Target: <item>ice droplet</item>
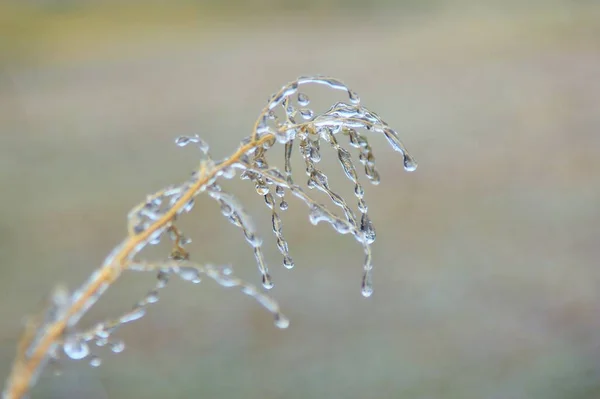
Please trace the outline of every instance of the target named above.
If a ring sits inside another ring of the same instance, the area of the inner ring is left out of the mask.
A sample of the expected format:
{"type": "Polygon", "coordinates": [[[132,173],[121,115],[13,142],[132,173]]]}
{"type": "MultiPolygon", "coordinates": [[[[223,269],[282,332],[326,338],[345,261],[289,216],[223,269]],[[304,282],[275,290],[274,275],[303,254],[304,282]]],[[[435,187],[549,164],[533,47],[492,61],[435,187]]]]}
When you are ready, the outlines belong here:
{"type": "Polygon", "coordinates": [[[360,184],[356,184],[354,189],[355,195],[357,198],[362,199],[364,195],[364,191],[363,187],[360,184]]]}
{"type": "Polygon", "coordinates": [[[90,366],[95,367],[99,367],[102,363],[102,361],[100,357],[96,356],[92,356],[89,362],[90,366]]]}
{"type": "Polygon", "coordinates": [[[308,105],[310,101],[308,96],[306,94],[302,93],[298,93],[297,98],[298,105],[304,107],[308,105]]]}
{"type": "Polygon", "coordinates": [[[262,196],[267,195],[265,194],[269,193],[269,188],[264,182],[260,181],[256,183],[255,188],[257,193],[262,196]]]}
{"type": "Polygon", "coordinates": [[[224,167],[221,171],[221,176],[226,179],[231,179],[235,177],[236,173],[236,171],[234,167],[230,166],[226,167],[224,167]]]}
{"type": "Polygon", "coordinates": [[[187,136],[181,136],[177,138],[176,137],[175,143],[177,146],[182,147],[187,146],[187,145],[192,143],[196,143],[201,151],[205,154],[208,153],[209,147],[207,143],[203,140],[201,139],[199,135],[195,135],[191,137],[187,136]]]}
{"type": "Polygon", "coordinates": [[[169,280],[169,275],[167,272],[163,271],[159,271],[157,274],[157,280],[156,287],[157,289],[161,289],[165,287],[169,280]]]}
{"type": "Polygon", "coordinates": [[[259,134],[267,133],[269,130],[269,129],[266,117],[262,117],[259,123],[258,123],[256,132],[259,134]]]}
{"type": "Polygon", "coordinates": [[[106,328],[104,324],[100,324],[96,327],[96,331],[95,333],[97,337],[106,339],[110,337],[110,331],[106,330],[105,328],[106,328]]]}
{"type": "Polygon", "coordinates": [[[63,344],[63,350],[66,355],[70,358],[75,360],[79,360],[84,358],[88,356],[90,352],[89,347],[86,343],[78,339],[73,337],[69,337],[63,344]]]}
{"type": "Polygon", "coordinates": [[[314,115],[313,111],[312,110],[307,108],[302,108],[304,109],[300,109],[299,112],[303,119],[308,120],[312,119],[314,115]]]}
{"type": "Polygon", "coordinates": [[[368,244],[370,244],[374,242],[376,238],[376,235],[375,230],[371,221],[367,214],[368,213],[363,213],[361,220],[361,228],[360,228],[364,235],[364,238],[368,244]]]}
{"type": "Polygon", "coordinates": [[[190,281],[194,283],[198,283],[200,282],[200,278],[198,269],[191,267],[180,267],[178,273],[178,274],[183,280],[190,281]]]}
{"type": "Polygon", "coordinates": [[[356,184],[358,180],[358,176],[357,176],[355,168],[350,155],[348,151],[338,146],[338,157],[344,171],[348,179],[349,179],[356,184]]]}
{"type": "Polygon", "coordinates": [[[351,231],[351,227],[347,222],[343,221],[340,219],[336,220],[332,223],[333,228],[339,233],[342,234],[347,234],[351,231]]]}
{"type": "Polygon", "coordinates": [[[176,137],[175,143],[177,146],[182,147],[186,146],[187,145],[191,142],[190,138],[186,136],[181,136],[177,138],[176,137]]]}
{"type": "Polygon", "coordinates": [[[294,108],[291,104],[287,104],[289,105],[285,108],[286,115],[290,118],[294,118],[293,117],[296,111],[295,106],[294,108]]]}
{"type": "Polygon", "coordinates": [[[131,311],[120,318],[120,322],[123,323],[121,324],[131,322],[137,320],[141,318],[145,315],[146,310],[142,307],[136,307],[131,311]]]}
{"type": "Polygon", "coordinates": [[[155,289],[147,294],[145,298],[145,302],[149,303],[151,303],[149,304],[158,302],[159,298],[159,295],[157,291],[155,289]]]}
{"type": "Polygon", "coordinates": [[[275,194],[279,197],[283,197],[285,193],[285,190],[283,186],[278,185],[277,187],[276,185],[275,194]]]}
{"type": "Polygon", "coordinates": [[[125,345],[123,341],[116,341],[118,342],[114,342],[111,347],[111,351],[115,353],[119,353],[123,351],[125,349],[125,345]]]}
{"type": "Polygon", "coordinates": [[[327,215],[321,207],[315,206],[311,206],[311,208],[309,212],[309,220],[313,225],[317,225],[320,221],[327,220],[328,220],[328,216],[327,215]]]}
{"type": "Polygon", "coordinates": [[[274,285],[269,274],[264,274],[262,277],[262,284],[265,289],[271,289],[275,286],[274,285]]]}
{"type": "Polygon", "coordinates": [[[274,201],[273,197],[270,193],[266,193],[268,194],[264,195],[265,202],[267,206],[269,209],[273,209],[274,205],[274,201]]]}
{"type": "Polygon", "coordinates": [[[275,324],[278,328],[283,329],[284,329],[288,328],[290,323],[288,318],[280,314],[277,314],[275,318],[275,324]]]}
{"type": "Polygon", "coordinates": [[[404,153],[404,169],[409,172],[415,171],[416,170],[418,165],[416,161],[407,153],[404,153]]]}
{"type": "Polygon", "coordinates": [[[190,212],[193,208],[195,204],[195,202],[193,198],[192,198],[183,206],[182,211],[187,213],[190,212]]]}
{"type": "Polygon", "coordinates": [[[284,260],[283,263],[284,267],[288,269],[292,269],[294,267],[294,263],[291,257],[287,256],[283,258],[285,259],[284,260]]]}

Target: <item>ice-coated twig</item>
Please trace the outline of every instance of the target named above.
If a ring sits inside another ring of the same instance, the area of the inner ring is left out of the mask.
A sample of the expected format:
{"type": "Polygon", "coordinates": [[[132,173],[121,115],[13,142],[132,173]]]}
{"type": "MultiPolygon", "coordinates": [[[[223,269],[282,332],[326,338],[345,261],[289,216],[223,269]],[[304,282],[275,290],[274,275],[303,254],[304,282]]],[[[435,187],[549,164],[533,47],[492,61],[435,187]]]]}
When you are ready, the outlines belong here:
{"type": "Polygon", "coordinates": [[[263,240],[257,235],[250,216],[246,212],[238,200],[231,194],[224,192],[219,185],[213,184],[207,188],[209,195],[220,203],[222,212],[232,224],[242,229],[244,235],[247,241],[253,249],[254,256],[256,260],[259,271],[261,273],[263,286],[267,289],[272,289],[273,285],[264,257],[262,249],[262,244],[263,240]]]}
{"type": "Polygon", "coordinates": [[[303,201],[309,208],[309,219],[312,224],[315,225],[322,221],[329,223],[335,231],[341,234],[346,234],[351,233],[363,247],[365,255],[363,266],[363,276],[361,286],[361,292],[366,298],[372,294],[372,252],[370,247],[371,241],[365,238],[365,234],[357,225],[352,223],[346,219],[341,218],[332,212],[324,205],[317,202],[298,185],[287,183],[280,171],[275,168],[263,170],[255,169],[250,164],[244,167],[249,171],[264,176],[272,181],[289,189],[295,196],[303,201]]]}
{"type": "MultiPolygon", "coordinates": [[[[282,229],[283,225],[280,215],[277,212],[273,195],[269,186],[275,185],[275,195],[282,198],[279,207],[284,212],[287,208],[287,203],[284,198],[285,194],[285,187],[267,178],[263,178],[261,174],[250,172],[246,169],[242,174],[241,178],[245,180],[248,179],[255,183],[256,192],[263,197],[266,205],[271,211],[271,219],[272,229],[276,239],[277,248],[283,256],[283,265],[288,269],[293,268],[294,264],[293,260],[290,255],[288,244],[283,235],[282,229]]],[[[239,163],[242,165],[249,164],[261,170],[269,168],[265,155],[265,148],[260,148],[254,152],[251,160],[239,163]]],[[[286,166],[290,172],[287,177],[288,181],[291,181],[291,167],[289,167],[289,159],[286,159],[286,166]]],[[[287,115],[288,121],[293,116],[289,114],[287,115]]],[[[286,153],[286,157],[290,154],[286,153]]]]}
{"type": "Polygon", "coordinates": [[[230,274],[230,269],[189,263],[188,241],[174,224],[193,209],[196,197],[205,192],[218,201],[222,212],[232,223],[241,228],[247,241],[251,244],[265,288],[272,286],[261,247],[262,241],[257,237],[250,218],[235,198],[222,190],[218,180],[234,178],[236,169],[242,169],[241,178],[251,180],[271,211],[271,223],[277,246],[284,258],[284,265],[289,268],[293,265],[282,231],[282,220],[275,207],[276,197],[280,198],[279,209],[283,211],[289,207],[285,197],[288,191],[308,206],[310,223],[315,224],[325,220],[339,234],[351,234],[362,245],[364,252],[362,294],[369,297],[372,292],[372,243],[375,238],[375,231],[368,216],[363,187],[359,182],[352,158],[335,137],[340,134],[348,136],[350,145],[359,149],[359,159],[369,180],[376,185],[380,180],[373,153],[366,136],[370,133],[383,134],[394,150],[401,153],[405,170],[414,171],[417,165],[393,130],[380,116],[361,105],[360,97],[338,79],[321,75],[301,77],[285,85],[271,97],[258,116],[249,136],[242,140],[237,150],[222,160],[213,160],[207,143],[197,135],[178,137],[175,142],[177,146],[195,145],[200,151],[200,165],[186,180],[153,193],[129,212],[127,220],[127,235],[107,256],[102,264],[72,294],[61,288],[55,290],[42,313],[27,322],[16,352],[16,357],[2,394],[2,399],[18,399],[26,396],[47,364],[56,362],[63,351],[69,358],[86,358],[93,367],[102,363],[99,357],[91,353],[90,343],[111,348],[114,353],[124,350],[124,343],[111,337],[119,327],[142,317],[148,305],[157,301],[159,292],[174,274],[188,281],[199,282],[201,275],[207,276],[226,288],[236,286],[273,313],[277,327],[285,328],[288,323],[276,303],[253,286],[243,282],[230,274]],[[96,324],[88,330],[79,328],[79,320],[126,270],[157,271],[157,284],[129,311],[117,318],[96,324]],[[347,178],[353,183],[361,217],[359,222],[345,200],[331,189],[329,180],[323,171],[316,166],[321,159],[322,139],[334,149],[347,178]],[[344,217],[340,217],[312,198],[295,182],[291,163],[295,146],[304,160],[309,185],[326,193],[335,205],[343,209],[344,217]],[[312,108],[310,99],[302,89],[310,85],[319,85],[345,93],[347,98],[320,112],[312,108]],[[169,262],[138,262],[137,255],[148,245],[158,244],[166,234],[173,242],[169,262]],[[267,154],[277,144],[283,144],[284,172],[269,166],[267,154]]]}
{"type": "Polygon", "coordinates": [[[288,318],[282,314],[279,306],[277,302],[269,296],[260,292],[257,287],[242,280],[234,275],[231,266],[218,266],[211,264],[199,264],[188,261],[168,261],[163,263],[137,262],[131,265],[131,270],[140,271],[157,271],[170,274],[176,274],[184,280],[199,283],[201,275],[205,275],[216,282],[223,287],[239,287],[242,292],[254,299],[274,316],[275,325],[280,328],[287,328],[289,324],[288,318]]]}
{"type": "Polygon", "coordinates": [[[99,366],[102,362],[98,355],[93,354],[90,344],[94,343],[97,347],[109,346],[112,352],[119,353],[125,349],[125,344],[122,340],[114,338],[115,332],[124,325],[142,318],[146,313],[146,309],[148,305],[155,303],[159,300],[159,290],[166,287],[170,275],[178,275],[182,280],[200,284],[202,274],[208,277],[224,287],[239,287],[243,293],[252,297],[260,304],[273,314],[276,327],[285,328],[289,325],[289,320],[282,314],[277,302],[268,296],[263,294],[254,286],[245,282],[233,275],[230,266],[215,266],[210,264],[202,265],[183,260],[172,260],[161,263],[143,262],[131,263],[127,269],[133,271],[158,272],[156,285],[139,301],[134,305],[132,309],[115,318],[98,323],[86,330],[79,332],[73,332],[67,335],[60,343],[66,356],[75,360],[87,359],[91,366],[99,366]]]}
{"type": "Polygon", "coordinates": [[[296,197],[302,200],[310,209],[309,218],[312,224],[315,225],[321,221],[325,221],[331,224],[336,231],[342,234],[352,233],[359,234],[359,230],[345,219],[341,218],[333,213],[324,205],[317,202],[298,185],[288,183],[283,176],[280,171],[275,168],[260,170],[249,165],[243,167],[252,172],[259,174],[288,189],[296,197]]]}

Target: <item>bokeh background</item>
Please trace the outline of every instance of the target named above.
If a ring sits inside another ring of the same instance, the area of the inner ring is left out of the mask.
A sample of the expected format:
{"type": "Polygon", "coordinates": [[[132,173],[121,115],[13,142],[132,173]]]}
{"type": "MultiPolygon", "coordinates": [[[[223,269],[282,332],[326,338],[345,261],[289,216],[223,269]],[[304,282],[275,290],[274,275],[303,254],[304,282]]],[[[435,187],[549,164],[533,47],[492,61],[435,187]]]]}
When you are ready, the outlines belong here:
{"type": "MultiPolygon", "coordinates": [[[[98,348],[104,362],[97,370],[82,362],[65,362],[60,378],[47,371],[33,391],[33,398],[225,398],[588,399],[600,397],[600,7],[598,0],[481,1],[391,0],[99,1],[22,0],[0,2],[0,376],[7,376],[24,316],[37,310],[45,295],[60,281],[73,288],[80,284],[125,235],[126,212],[148,193],[186,178],[197,165],[198,152],[173,146],[175,136],[198,133],[212,144],[214,156],[227,156],[247,134],[269,95],[299,75],[318,73],[337,76],[358,92],[364,103],[394,126],[420,165],[416,173],[404,173],[400,158],[380,136],[371,138],[383,184],[365,187],[378,237],[375,247],[375,294],[367,300],[360,295],[361,249],[350,237],[336,235],[329,226],[310,226],[304,204],[294,200],[282,218],[296,268],[285,271],[269,230],[269,212],[248,182],[228,182],[227,187],[242,198],[265,238],[267,256],[276,285],[272,292],[292,321],[288,331],[274,328],[270,315],[249,298],[206,281],[197,286],[175,280],[146,317],[120,331],[128,348],[119,355],[98,348]]],[[[221,217],[217,205],[204,197],[183,222],[194,260],[232,264],[237,274],[256,284],[259,280],[251,252],[238,231],[221,217]]],[[[126,274],[82,321],[85,326],[129,309],[155,283],[152,275],[126,274]]],[[[332,156],[325,151],[323,163],[335,188],[348,195],[352,190],[332,156]]],[[[146,254],[147,258],[162,259],[167,249],[146,254]]],[[[272,159],[282,158],[282,149],[272,149],[272,159]]]]}

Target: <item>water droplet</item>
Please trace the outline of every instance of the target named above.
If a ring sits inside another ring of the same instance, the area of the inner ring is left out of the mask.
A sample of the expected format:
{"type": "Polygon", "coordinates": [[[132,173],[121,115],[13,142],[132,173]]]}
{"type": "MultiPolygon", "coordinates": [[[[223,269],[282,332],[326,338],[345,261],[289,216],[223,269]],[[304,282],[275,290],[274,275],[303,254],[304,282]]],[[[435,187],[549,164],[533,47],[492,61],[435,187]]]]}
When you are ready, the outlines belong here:
{"type": "Polygon", "coordinates": [[[259,183],[257,183],[255,187],[256,187],[256,191],[259,195],[263,196],[269,193],[269,189],[267,185],[261,182],[259,183]]]}
{"type": "Polygon", "coordinates": [[[96,356],[92,356],[89,362],[90,366],[95,367],[99,367],[102,363],[102,361],[100,357],[96,356]]]}
{"type": "Polygon", "coordinates": [[[404,156],[404,169],[409,172],[415,171],[416,170],[418,165],[417,163],[409,154],[405,153],[404,156]]]}
{"type": "Polygon", "coordinates": [[[360,212],[365,213],[368,211],[368,207],[366,203],[363,198],[360,198],[358,202],[358,210],[359,208],[360,212]]]}
{"type": "Polygon", "coordinates": [[[310,100],[308,96],[306,94],[302,93],[298,93],[297,98],[298,105],[302,106],[303,107],[307,106],[310,102],[310,100]]]}
{"type": "Polygon", "coordinates": [[[350,232],[351,231],[351,227],[348,223],[338,219],[339,220],[335,220],[333,224],[332,223],[334,229],[339,233],[342,234],[346,234],[350,232]]]}
{"type": "Polygon", "coordinates": [[[309,220],[313,225],[317,225],[320,221],[329,220],[329,217],[323,208],[316,206],[312,205],[309,214],[309,220]]]}
{"type": "Polygon", "coordinates": [[[130,312],[124,315],[123,315],[120,319],[121,324],[131,322],[137,320],[141,318],[145,315],[145,308],[141,307],[136,307],[138,308],[135,308],[130,312]]]}
{"type": "Polygon", "coordinates": [[[193,198],[186,203],[182,209],[182,211],[187,213],[191,211],[193,209],[195,202],[193,198]]]}
{"type": "Polygon", "coordinates": [[[317,163],[321,161],[321,155],[318,147],[313,146],[310,150],[310,160],[313,162],[317,163]]]}
{"type": "Polygon", "coordinates": [[[234,212],[233,208],[230,205],[223,201],[220,201],[220,206],[222,214],[226,217],[231,217],[234,212]]]}
{"type": "Polygon", "coordinates": [[[359,148],[361,145],[359,141],[358,135],[356,131],[352,129],[347,130],[348,133],[347,133],[349,137],[350,145],[355,148],[359,148]]]}
{"type": "Polygon", "coordinates": [[[258,248],[262,245],[263,241],[260,237],[252,232],[245,230],[244,232],[247,242],[254,248],[258,248]]]}
{"type": "Polygon", "coordinates": [[[328,180],[327,176],[321,171],[316,169],[312,171],[309,181],[312,181],[314,185],[315,184],[325,189],[328,189],[329,185],[328,184],[328,180]]]}
{"type": "Polygon", "coordinates": [[[270,149],[275,143],[277,139],[278,138],[273,138],[266,141],[262,144],[262,147],[266,150],[270,149]]]}
{"type": "Polygon", "coordinates": [[[111,351],[115,353],[120,353],[125,349],[125,345],[123,341],[115,341],[111,346],[111,351]]]}
{"type": "Polygon", "coordinates": [[[250,171],[244,169],[240,175],[240,179],[243,180],[247,180],[249,179],[254,180],[254,173],[250,171]]]}
{"type": "Polygon", "coordinates": [[[348,179],[356,183],[357,179],[358,179],[350,153],[346,150],[340,147],[338,149],[338,158],[348,179]]]}
{"type": "Polygon", "coordinates": [[[273,212],[272,215],[272,224],[273,232],[277,234],[277,233],[281,233],[282,227],[282,221],[279,215],[275,212],[273,212]]]}
{"type": "Polygon", "coordinates": [[[364,297],[368,297],[372,295],[373,291],[372,282],[372,257],[371,253],[370,248],[367,243],[365,247],[365,260],[363,266],[363,274],[361,288],[362,286],[362,294],[364,297]]]}
{"type": "Polygon", "coordinates": [[[360,228],[364,235],[365,243],[370,244],[374,242],[376,238],[376,233],[374,228],[372,222],[368,216],[367,213],[363,213],[361,220],[361,228],[360,228]]]}
{"type": "Polygon", "coordinates": [[[366,286],[363,286],[361,292],[364,297],[369,297],[372,295],[373,291],[372,286],[368,285],[364,285],[366,286]]]}
{"type": "Polygon", "coordinates": [[[95,329],[95,335],[100,338],[109,338],[110,336],[110,331],[106,330],[105,328],[106,328],[104,324],[102,323],[98,325],[97,325],[95,329]]]}
{"type": "Polygon", "coordinates": [[[263,116],[260,121],[257,127],[256,132],[259,134],[263,134],[268,132],[269,130],[269,129],[266,116],[263,116]]]}
{"type": "Polygon", "coordinates": [[[283,197],[285,193],[285,190],[283,186],[281,186],[277,185],[275,190],[275,194],[280,197],[283,197]]]}
{"type": "Polygon", "coordinates": [[[285,200],[282,200],[280,204],[279,205],[280,209],[283,211],[287,210],[289,205],[288,204],[285,200]]]}
{"type": "Polygon", "coordinates": [[[289,103],[285,109],[286,114],[289,118],[293,118],[294,115],[296,111],[295,107],[290,104],[289,103]]]}
{"type": "Polygon", "coordinates": [[[157,230],[149,237],[148,242],[151,245],[156,245],[160,243],[161,239],[162,231],[158,230],[157,230]]]}
{"type": "Polygon", "coordinates": [[[373,185],[378,185],[380,182],[380,176],[374,166],[365,165],[365,173],[373,185]]]}
{"type": "Polygon", "coordinates": [[[284,258],[283,263],[284,267],[288,269],[292,269],[294,267],[294,263],[291,257],[287,256],[285,257],[284,258]]]}
{"type": "Polygon", "coordinates": [[[74,337],[68,337],[65,341],[63,345],[63,350],[66,355],[70,358],[75,360],[79,360],[84,358],[88,356],[90,352],[89,347],[87,343],[83,342],[79,339],[74,337]]]}
{"type": "Polygon", "coordinates": [[[284,316],[280,314],[276,314],[275,319],[275,324],[278,328],[283,329],[285,329],[289,327],[289,319],[284,316]]]}
{"type": "Polygon", "coordinates": [[[159,271],[157,274],[157,280],[156,287],[157,289],[161,289],[165,287],[169,280],[169,275],[167,272],[163,271],[159,271]]]}
{"type": "Polygon", "coordinates": [[[177,138],[176,137],[175,143],[177,146],[182,147],[186,146],[187,145],[191,142],[190,138],[186,136],[181,136],[177,138]]]}
{"type": "Polygon", "coordinates": [[[313,118],[314,114],[314,113],[311,109],[305,108],[303,108],[299,110],[301,117],[306,120],[310,120],[313,118]]]}
{"type": "Polygon", "coordinates": [[[375,158],[373,153],[372,152],[368,152],[366,155],[366,161],[367,165],[371,166],[375,166],[375,158]]]}
{"type": "Polygon", "coordinates": [[[349,90],[348,93],[350,102],[354,104],[359,104],[360,102],[360,98],[357,93],[351,90],[349,90]]]}
{"type": "Polygon", "coordinates": [[[357,198],[362,199],[364,195],[364,191],[363,187],[359,184],[356,184],[355,187],[354,191],[357,198]]]}
{"type": "Polygon", "coordinates": [[[262,284],[265,289],[271,289],[275,286],[274,285],[269,274],[264,274],[262,277],[262,284]]]}
{"type": "Polygon", "coordinates": [[[270,193],[266,193],[268,194],[264,195],[265,202],[267,206],[269,209],[273,209],[274,204],[274,200],[272,195],[270,193]]]}
{"type": "Polygon", "coordinates": [[[158,302],[159,298],[158,292],[155,290],[148,293],[145,299],[145,302],[149,303],[151,303],[149,304],[158,302]]]}
{"type": "Polygon", "coordinates": [[[200,150],[203,154],[207,154],[210,148],[208,144],[203,140],[199,138],[201,137],[196,136],[195,139],[196,139],[195,142],[197,143],[200,150]]]}
{"type": "Polygon", "coordinates": [[[181,136],[179,137],[175,140],[175,144],[180,147],[183,147],[191,143],[196,143],[201,151],[205,154],[207,154],[209,149],[209,148],[208,144],[197,135],[192,136],[194,137],[185,136],[181,136]]]}
{"type": "Polygon", "coordinates": [[[289,128],[289,129],[278,130],[276,134],[276,138],[278,143],[282,144],[286,144],[291,140],[293,140],[296,134],[297,130],[293,128],[289,128]]]}
{"type": "Polygon", "coordinates": [[[234,178],[236,174],[236,170],[234,167],[230,166],[226,167],[221,170],[221,175],[226,179],[230,179],[234,178]]]}
{"type": "Polygon", "coordinates": [[[178,272],[177,273],[182,279],[186,281],[190,281],[194,283],[199,283],[200,281],[199,270],[193,267],[180,267],[178,272]]]}

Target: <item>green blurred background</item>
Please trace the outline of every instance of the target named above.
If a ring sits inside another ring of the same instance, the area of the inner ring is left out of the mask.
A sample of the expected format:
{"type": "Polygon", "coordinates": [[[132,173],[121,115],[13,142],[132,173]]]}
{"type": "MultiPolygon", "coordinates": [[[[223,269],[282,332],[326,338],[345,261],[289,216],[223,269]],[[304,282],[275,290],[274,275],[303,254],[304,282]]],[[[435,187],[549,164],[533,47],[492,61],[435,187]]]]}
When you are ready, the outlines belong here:
{"type": "MultiPolygon", "coordinates": [[[[98,369],[67,361],[61,378],[47,372],[33,391],[33,398],[234,398],[581,399],[600,396],[600,1],[326,1],[60,1],[2,1],[0,5],[0,315],[0,376],[7,376],[24,315],[34,312],[56,282],[78,286],[125,235],[126,212],[148,193],[186,178],[199,161],[197,152],[172,145],[176,135],[199,133],[211,143],[215,156],[226,156],[247,134],[269,94],[301,74],[323,73],[341,78],[360,94],[364,104],[379,113],[396,129],[421,166],[414,174],[403,173],[400,157],[379,136],[372,139],[383,184],[365,189],[378,236],[375,246],[375,294],[369,299],[360,297],[361,249],[350,237],[335,235],[328,226],[310,226],[305,206],[294,199],[283,218],[296,269],[284,271],[269,228],[269,213],[247,181],[226,185],[243,199],[265,237],[265,251],[277,286],[271,291],[292,321],[288,331],[275,328],[268,313],[251,300],[207,281],[197,286],[174,281],[146,317],[119,332],[128,346],[122,355],[98,349],[105,363],[98,369]]],[[[221,217],[217,205],[204,197],[181,225],[192,239],[192,257],[199,262],[232,263],[237,274],[255,283],[259,280],[250,250],[239,233],[221,217]]],[[[153,275],[125,275],[81,323],[86,325],[129,309],[153,284],[153,275]]],[[[331,155],[324,151],[324,164],[336,189],[352,192],[331,155]]],[[[149,251],[147,258],[159,259],[167,252],[149,251]]],[[[282,158],[282,148],[272,150],[272,159],[282,158]]]]}

